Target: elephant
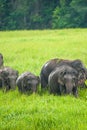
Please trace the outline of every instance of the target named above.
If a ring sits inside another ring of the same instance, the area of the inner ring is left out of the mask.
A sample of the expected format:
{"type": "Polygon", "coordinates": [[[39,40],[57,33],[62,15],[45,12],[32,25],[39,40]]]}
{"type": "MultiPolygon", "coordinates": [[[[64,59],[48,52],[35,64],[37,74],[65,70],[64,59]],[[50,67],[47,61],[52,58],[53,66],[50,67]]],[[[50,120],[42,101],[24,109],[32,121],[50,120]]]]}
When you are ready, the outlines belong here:
{"type": "Polygon", "coordinates": [[[4,80],[2,74],[2,69],[0,69],[0,88],[1,90],[3,85],[4,87],[4,80]]]}
{"type": "Polygon", "coordinates": [[[7,90],[13,89],[13,91],[16,87],[16,80],[18,76],[18,71],[11,68],[11,67],[6,66],[1,69],[0,70],[0,77],[1,81],[0,79],[1,83],[0,82],[1,86],[3,89],[4,90],[9,91],[7,90]]]}
{"type": "Polygon", "coordinates": [[[17,78],[16,83],[18,87],[19,92],[24,93],[36,93],[38,85],[39,85],[40,81],[39,76],[36,76],[30,72],[25,72],[23,73],[17,78]]]}
{"type": "Polygon", "coordinates": [[[55,68],[50,74],[48,80],[48,84],[50,93],[57,94],[61,95],[62,93],[65,94],[72,94],[73,92],[73,96],[74,94],[76,98],[78,95],[77,89],[78,91],[77,86],[78,88],[78,74],[77,70],[76,70],[68,65],[62,65],[60,66],[55,68]]]}
{"type": "Polygon", "coordinates": [[[72,61],[71,66],[77,70],[79,74],[78,77],[78,86],[82,87],[82,88],[86,87],[85,88],[87,87],[85,83],[85,82],[87,78],[87,69],[84,64],[83,64],[81,60],[77,59],[79,60],[76,60],[72,61]]]}
{"type": "Polygon", "coordinates": [[[86,83],[85,82],[87,78],[87,70],[85,66],[84,65],[81,60],[78,59],[74,60],[70,60],[62,59],[54,58],[56,59],[52,59],[46,62],[41,69],[40,75],[41,85],[41,89],[47,88],[48,83],[48,79],[49,75],[55,68],[60,66],[63,65],[68,65],[72,67],[77,70],[79,74],[78,77],[78,85],[84,86],[82,85],[86,83]]]}
{"type": "Polygon", "coordinates": [[[52,59],[46,62],[43,66],[40,73],[40,74],[41,88],[43,89],[47,88],[48,83],[48,79],[49,75],[57,66],[60,61],[60,59],[56,58],[54,59],[52,59]]]}
{"type": "Polygon", "coordinates": [[[4,62],[3,60],[3,56],[0,52],[0,69],[2,67],[4,62]]]}

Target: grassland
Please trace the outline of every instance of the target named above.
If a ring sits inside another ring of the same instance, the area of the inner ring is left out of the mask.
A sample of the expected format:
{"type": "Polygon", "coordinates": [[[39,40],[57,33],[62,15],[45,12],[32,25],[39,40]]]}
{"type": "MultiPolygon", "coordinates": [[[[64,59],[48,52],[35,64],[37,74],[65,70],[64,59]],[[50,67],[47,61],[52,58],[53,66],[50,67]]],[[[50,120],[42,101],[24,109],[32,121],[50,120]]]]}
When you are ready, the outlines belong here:
{"type": "MultiPolygon", "coordinates": [[[[79,90],[79,96],[77,99],[73,96],[55,96],[51,95],[47,92],[41,95],[40,88],[38,93],[34,95],[35,94],[28,95],[20,94],[17,89],[15,91],[11,91],[6,93],[3,93],[1,89],[0,92],[0,130],[87,130],[87,90],[85,89],[79,90]]],[[[4,65],[13,67],[15,69],[19,70],[20,75],[22,72],[26,71],[30,71],[38,75],[40,74],[40,71],[43,64],[48,60],[55,57],[70,59],[81,59],[87,68],[87,29],[66,29],[64,30],[46,30],[38,31],[40,30],[34,31],[12,31],[0,32],[0,51],[3,55],[4,57],[4,65]]]]}

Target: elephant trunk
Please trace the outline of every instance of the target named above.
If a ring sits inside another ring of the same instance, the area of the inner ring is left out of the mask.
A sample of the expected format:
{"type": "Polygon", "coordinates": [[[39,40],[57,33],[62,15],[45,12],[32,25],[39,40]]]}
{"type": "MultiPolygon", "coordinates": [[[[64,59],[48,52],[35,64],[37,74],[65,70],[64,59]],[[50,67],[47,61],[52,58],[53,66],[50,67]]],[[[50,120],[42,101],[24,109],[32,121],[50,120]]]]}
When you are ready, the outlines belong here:
{"type": "Polygon", "coordinates": [[[66,84],[66,92],[67,94],[71,94],[73,89],[74,85],[69,82],[66,84]]]}
{"type": "Polygon", "coordinates": [[[33,93],[36,93],[37,89],[37,85],[33,85],[32,88],[31,88],[33,93]]]}

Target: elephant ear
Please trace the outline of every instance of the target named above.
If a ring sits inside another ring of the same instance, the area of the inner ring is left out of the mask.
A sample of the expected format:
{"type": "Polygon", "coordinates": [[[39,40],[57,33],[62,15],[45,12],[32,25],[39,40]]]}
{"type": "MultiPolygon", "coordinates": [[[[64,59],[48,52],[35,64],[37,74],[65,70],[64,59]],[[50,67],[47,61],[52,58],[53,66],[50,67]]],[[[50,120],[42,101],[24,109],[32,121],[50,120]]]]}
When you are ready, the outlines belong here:
{"type": "Polygon", "coordinates": [[[58,83],[62,85],[64,85],[64,76],[66,73],[67,72],[63,71],[59,73],[61,74],[58,75],[58,83]]]}

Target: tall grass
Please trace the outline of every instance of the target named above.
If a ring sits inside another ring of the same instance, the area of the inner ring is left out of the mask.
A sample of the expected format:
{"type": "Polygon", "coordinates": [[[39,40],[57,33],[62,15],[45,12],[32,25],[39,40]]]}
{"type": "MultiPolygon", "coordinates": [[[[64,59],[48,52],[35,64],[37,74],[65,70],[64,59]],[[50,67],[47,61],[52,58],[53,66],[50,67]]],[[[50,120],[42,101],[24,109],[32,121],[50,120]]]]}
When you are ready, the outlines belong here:
{"type": "MultiPolygon", "coordinates": [[[[56,96],[50,95],[46,92],[47,93],[42,94],[39,92],[36,94],[27,95],[21,94],[17,90],[4,93],[0,89],[0,130],[86,130],[87,128],[87,90],[85,89],[79,89],[79,96],[77,99],[73,96],[56,96]]],[[[13,67],[15,69],[19,70],[20,74],[25,71],[30,71],[38,75],[40,74],[40,71],[43,64],[48,60],[55,57],[70,59],[81,59],[87,68],[87,65],[87,29],[67,29],[63,30],[48,30],[38,31],[40,30],[34,31],[14,31],[0,32],[0,52],[3,54],[4,58],[4,65],[13,67]]]]}

